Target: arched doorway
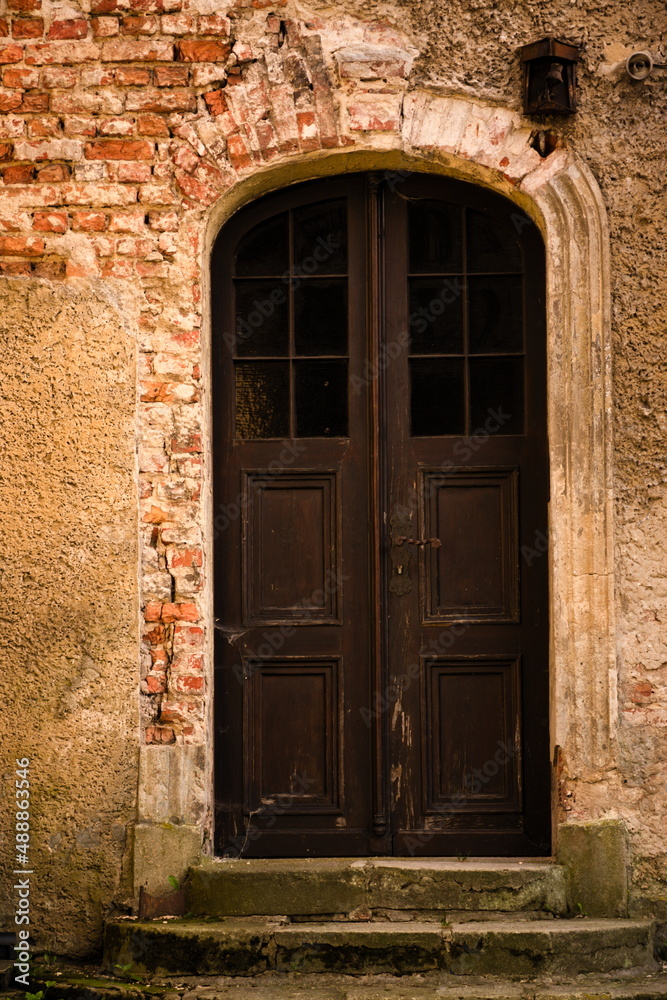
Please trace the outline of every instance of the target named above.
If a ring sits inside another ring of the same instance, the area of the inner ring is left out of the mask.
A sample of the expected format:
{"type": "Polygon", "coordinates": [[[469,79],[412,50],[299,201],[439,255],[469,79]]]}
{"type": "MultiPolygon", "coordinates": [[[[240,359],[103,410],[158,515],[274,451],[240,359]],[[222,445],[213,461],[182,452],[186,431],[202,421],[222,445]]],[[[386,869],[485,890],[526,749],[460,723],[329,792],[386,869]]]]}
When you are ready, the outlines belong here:
{"type": "Polygon", "coordinates": [[[550,846],[548,706],[548,565],[541,553],[547,533],[546,363],[544,249],[538,229],[503,198],[470,184],[423,175],[360,175],[299,185],[256,202],[235,214],[217,239],[212,265],[213,314],[216,776],[216,844],[219,852],[252,856],[403,854],[527,855],[547,853],[550,846]]]}

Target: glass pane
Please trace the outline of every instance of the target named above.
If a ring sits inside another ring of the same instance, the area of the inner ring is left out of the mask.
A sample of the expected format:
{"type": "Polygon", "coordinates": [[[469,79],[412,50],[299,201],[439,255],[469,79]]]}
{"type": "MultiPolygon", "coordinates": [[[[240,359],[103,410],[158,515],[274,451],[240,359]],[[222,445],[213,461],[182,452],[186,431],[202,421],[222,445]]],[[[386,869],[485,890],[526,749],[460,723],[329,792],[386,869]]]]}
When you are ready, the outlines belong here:
{"type": "Polygon", "coordinates": [[[295,349],[297,354],[306,355],[345,355],[347,351],[347,330],[348,310],[347,279],[309,279],[298,282],[294,294],[295,349]]]}
{"type": "Polygon", "coordinates": [[[236,383],[236,437],[245,439],[254,438],[282,438],[289,437],[289,362],[238,362],[235,367],[236,383]]]}
{"type": "Polygon", "coordinates": [[[266,281],[246,280],[235,282],[236,304],[236,353],[240,356],[287,356],[289,347],[289,319],[288,286],[280,280],[266,281]]]}
{"type": "Polygon", "coordinates": [[[346,201],[336,200],[305,207],[293,211],[294,243],[293,272],[298,275],[333,274],[345,274],[347,270],[347,232],[346,201]]]}
{"type": "Polygon", "coordinates": [[[411,352],[416,354],[435,353],[461,353],[463,349],[463,280],[457,277],[442,279],[410,279],[410,310],[411,352]]]}
{"type": "Polygon", "coordinates": [[[348,436],[347,361],[306,362],[295,362],[295,389],[296,437],[315,437],[348,436]]]}
{"type": "Polygon", "coordinates": [[[465,433],[464,396],[464,360],[460,358],[411,360],[411,436],[439,436],[465,433]]]}
{"type": "Polygon", "coordinates": [[[513,232],[511,226],[500,222],[493,217],[473,210],[467,210],[467,248],[468,268],[469,272],[509,272],[522,270],[522,255],[517,233],[513,232]]]}
{"type": "Polygon", "coordinates": [[[493,416],[501,425],[499,434],[519,434],[523,432],[524,422],[523,358],[479,358],[470,360],[471,434],[478,428],[483,428],[488,417],[493,416]]]}
{"type": "Polygon", "coordinates": [[[522,279],[518,277],[470,277],[469,282],[469,315],[470,353],[480,353],[521,352],[523,345],[522,279]]]}
{"type": "Polygon", "coordinates": [[[288,213],[286,212],[260,223],[249,231],[238,243],[236,254],[236,276],[281,275],[289,269],[289,244],[288,213]]]}
{"type": "Polygon", "coordinates": [[[408,203],[409,239],[409,269],[411,273],[445,273],[460,272],[462,268],[461,213],[460,207],[441,202],[424,200],[408,203]]]}

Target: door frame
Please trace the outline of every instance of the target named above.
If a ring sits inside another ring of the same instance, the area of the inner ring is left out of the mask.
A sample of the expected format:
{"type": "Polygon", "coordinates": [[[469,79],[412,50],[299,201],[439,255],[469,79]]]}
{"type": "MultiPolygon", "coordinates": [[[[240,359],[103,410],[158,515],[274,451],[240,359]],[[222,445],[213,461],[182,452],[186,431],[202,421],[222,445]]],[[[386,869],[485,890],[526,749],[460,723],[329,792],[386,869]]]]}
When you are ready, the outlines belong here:
{"type": "MultiPolygon", "coordinates": [[[[458,140],[448,147],[421,146],[419,136],[392,144],[385,135],[364,137],[364,149],[284,154],[271,165],[252,170],[224,189],[204,220],[189,223],[193,244],[201,248],[200,264],[193,269],[201,279],[205,303],[211,298],[208,265],[212,244],[221,226],[243,204],[288,184],[350,170],[392,172],[398,179],[405,170],[453,176],[489,187],[511,199],[527,223],[540,226],[547,251],[548,427],[552,492],[548,552],[550,585],[551,743],[554,767],[553,798],[554,843],[557,854],[558,830],[567,816],[560,806],[566,780],[589,781],[613,765],[617,708],[614,601],[609,241],[606,214],[600,190],[591,171],[570,149],[559,149],[541,162],[533,158],[513,181],[488,163],[495,163],[495,148],[487,137],[474,152],[464,146],[468,123],[472,128],[485,105],[423,93],[423,122],[439,122],[445,104],[466,105],[458,140]]],[[[172,746],[141,746],[136,843],[145,860],[135,863],[134,884],[163,884],[147,859],[155,853],[155,830],[177,815],[182,819],[178,835],[169,836],[174,866],[184,868],[210,849],[212,804],[211,757],[204,745],[182,741],[172,746]]],[[[205,484],[202,524],[205,544],[210,559],[213,513],[209,482],[205,484]]],[[[209,644],[207,683],[211,684],[212,591],[209,583],[203,599],[209,644]]],[[[202,330],[202,368],[206,372],[210,343],[210,325],[202,330]]],[[[493,108],[498,120],[517,130],[511,111],[493,108]]],[[[206,741],[212,734],[210,698],[205,709],[206,741]]],[[[205,407],[203,434],[210,440],[210,414],[205,407]]],[[[524,136],[527,156],[530,128],[518,128],[516,137],[524,136]]]]}

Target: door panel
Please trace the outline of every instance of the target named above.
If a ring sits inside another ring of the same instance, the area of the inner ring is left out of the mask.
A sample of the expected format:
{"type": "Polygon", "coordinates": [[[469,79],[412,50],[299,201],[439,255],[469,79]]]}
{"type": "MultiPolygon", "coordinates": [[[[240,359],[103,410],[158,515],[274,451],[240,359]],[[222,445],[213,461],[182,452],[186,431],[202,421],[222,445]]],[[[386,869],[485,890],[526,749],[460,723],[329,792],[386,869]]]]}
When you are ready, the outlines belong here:
{"type": "Polygon", "coordinates": [[[216,849],[221,853],[261,856],[397,854],[537,854],[549,851],[549,797],[547,559],[520,559],[546,529],[548,490],[545,393],[544,254],[538,230],[506,200],[464,183],[414,175],[397,183],[375,176],[351,175],[343,179],[300,185],[241,210],[222,231],[213,255],[214,504],[216,596],[216,849]]]}

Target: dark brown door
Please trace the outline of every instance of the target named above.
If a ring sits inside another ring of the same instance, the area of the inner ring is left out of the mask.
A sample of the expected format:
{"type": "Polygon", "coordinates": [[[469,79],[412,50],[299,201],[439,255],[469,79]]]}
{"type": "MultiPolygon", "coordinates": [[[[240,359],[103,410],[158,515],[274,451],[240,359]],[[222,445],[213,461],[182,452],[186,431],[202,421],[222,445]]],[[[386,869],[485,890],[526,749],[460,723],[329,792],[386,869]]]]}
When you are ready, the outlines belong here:
{"type": "Polygon", "coordinates": [[[544,260],[537,228],[507,201],[467,184],[425,177],[351,175],[344,179],[300,185],[241,210],[223,230],[214,250],[213,268],[216,795],[216,845],[218,853],[249,856],[404,854],[540,854],[549,850],[548,655],[546,524],[548,494],[545,397],[544,260]]]}

